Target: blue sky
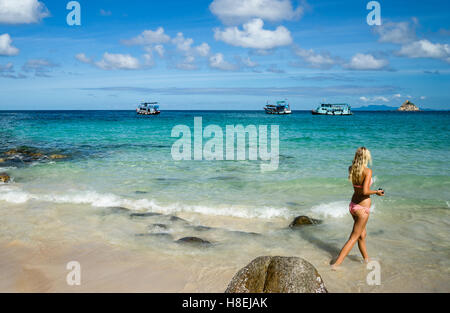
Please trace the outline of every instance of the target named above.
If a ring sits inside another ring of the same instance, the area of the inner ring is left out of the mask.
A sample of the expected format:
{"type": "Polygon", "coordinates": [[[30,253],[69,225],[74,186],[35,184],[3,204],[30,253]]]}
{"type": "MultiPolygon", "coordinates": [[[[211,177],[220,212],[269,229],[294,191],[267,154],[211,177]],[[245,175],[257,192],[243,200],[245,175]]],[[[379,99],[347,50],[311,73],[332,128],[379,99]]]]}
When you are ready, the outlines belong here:
{"type": "Polygon", "coordinates": [[[81,0],[81,25],[69,26],[66,21],[68,0],[0,0],[0,109],[134,109],[140,100],[159,101],[162,109],[262,109],[265,102],[288,98],[294,109],[313,109],[322,101],[350,103],[354,107],[370,105],[400,106],[407,99],[424,108],[450,109],[450,2],[433,0],[423,1],[380,1],[382,25],[369,27],[366,18],[370,11],[365,8],[369,1],[355,0],[344,1],[248,0],[143,1],[81,0]]]}

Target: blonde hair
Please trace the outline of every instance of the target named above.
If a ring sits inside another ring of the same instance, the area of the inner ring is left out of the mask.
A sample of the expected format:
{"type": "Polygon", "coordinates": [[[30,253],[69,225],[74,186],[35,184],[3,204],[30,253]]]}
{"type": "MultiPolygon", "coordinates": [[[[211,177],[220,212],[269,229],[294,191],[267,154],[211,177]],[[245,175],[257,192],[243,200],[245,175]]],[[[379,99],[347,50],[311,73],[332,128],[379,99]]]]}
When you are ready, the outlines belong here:
{"type": "Polygon", "coordinates": [[[349,171],[349,180],[355,185],[362,185],[364,179],[363,174],[364,170],[370,162],[371,165],[372,160],[370,151],[366,148],[365,147],[361,147],[356,150],[355,156],[349,171]]]}

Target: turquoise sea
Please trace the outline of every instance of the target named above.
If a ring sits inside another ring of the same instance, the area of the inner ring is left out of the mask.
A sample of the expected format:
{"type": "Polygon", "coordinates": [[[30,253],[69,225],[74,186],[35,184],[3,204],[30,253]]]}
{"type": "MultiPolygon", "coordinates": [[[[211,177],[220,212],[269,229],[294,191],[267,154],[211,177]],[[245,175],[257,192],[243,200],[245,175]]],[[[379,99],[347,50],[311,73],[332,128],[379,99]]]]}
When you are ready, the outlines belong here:
{"type": "MultiPolygon", "coordinates": [[[[148,249],[168,257],[205,258],[210,267],[237,268],[248,263],[252,257],[264,254],[278,254],[302,256],[315,265],[332,291],[356,292],[361,291],[450,291],[450,246],[449,241],[450,211],[450,112],[357,112],[352,116],[312,116],[310,112],[298,111],[289,116],[266,115],[263,111],[163,111],[160,116],[139,117],[132,111],[1,111],[0,116],[0,172],[7,172],[12,178],[12,183],[0,185],[0,241],[22,240],[31,244],[48,240],[59,240],[67,244],[85,241],[102,241],[128,249],[148,249]],[[170,149],[177,139],[170,136],[175,125],[188,125],[193,131],[194,117],[202,117],[204,127],[215,124],[226,130],[226,125],[279,125],[279,168],[275,171],[261,172],[260,161],[173,161],[170,149]],[[373,160],[374,188],[383,187],[387,193],[384,198],[373,198],[373,209],[368,226],[368,253],[382,264],[383,282],[381,286],[366,286],[365,281],[365,267],[358,262],[359,255],[356,246],[340,273],[329,273],[327,263],[342,246],[351,231],[352,221],[347,209],[353,190],[347,179],[347,170],[359,145],[371,149],[373,160]],[[173,240],[189,235],[198,236],[215,243],[211,248],[192,250],[173,244],[173,240]],[[286,226],[297,215],[306,215],[323,220],[322,224],[299,231],[291,231],[286,226]],[[170,214],[186,219],[186,226],[162,219],[170,214]],[[154,216],[133,218],[132,213],[161,213],[154,216]],[[166,228],[155,230],[150,225],[165,223],[166,228]],[[144,236],[150,234],[167,234],[167,236],[144,236]]],[[[200,290],[221,292],[212,286],[200,290]]],[[[202,263],[206,272],[209,266],[202,263]]]]}

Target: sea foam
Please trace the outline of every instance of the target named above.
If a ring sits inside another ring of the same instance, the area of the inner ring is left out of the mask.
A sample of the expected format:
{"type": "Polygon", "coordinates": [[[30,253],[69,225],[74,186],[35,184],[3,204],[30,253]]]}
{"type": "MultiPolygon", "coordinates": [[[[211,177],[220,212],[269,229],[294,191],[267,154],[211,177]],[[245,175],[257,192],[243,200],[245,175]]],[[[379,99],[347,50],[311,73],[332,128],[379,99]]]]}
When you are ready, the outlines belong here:
{"type": "Polygon", "coordinates": [[[174,214],[180,212],[197,213],[207,215],[227,216],[245,218],[259,218],[263,219],[278,218],[292,218],[296,213],[286,208],[262,207],[252,207],[231,206],[215,207],[196,205],[188,205],[180,203],[176,203],[167,205],[161,205],[151,199],[128,199],[112,194],[104,193],[104,194],[93,191],[88,191],[84,192],[78,191],[74,191],[64,194],[42,194],[30,193],[14,187],[4,186],[1,190],[0,197],[0,201],[3,201],[15,204],[22,204],[32,200],[52,203],[65,204],[81,204],[90,205],[93,207],[114,207],[118,206],[127,208],[134,211],[148,211],[166,214],[174,214]]]}

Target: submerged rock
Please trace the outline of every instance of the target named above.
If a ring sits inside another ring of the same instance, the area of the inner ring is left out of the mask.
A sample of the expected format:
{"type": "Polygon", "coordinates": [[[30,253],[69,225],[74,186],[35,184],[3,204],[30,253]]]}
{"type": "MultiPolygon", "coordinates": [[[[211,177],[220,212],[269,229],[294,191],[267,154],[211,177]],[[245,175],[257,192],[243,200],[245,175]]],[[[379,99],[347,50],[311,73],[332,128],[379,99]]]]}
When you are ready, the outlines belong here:
{"type": "Polygon", "coordinates": [[[106,208],[107,213],[115,214],[126,213],[130,211],[130,210],[124,207],[110,207],[106,208]]]}
{"type": "Polygon", "coordinates": [[[208,241],[200,238],[194,237],[185,237],[176,241],[177,243],[195,245],[209,245],[212,244],[208,241]]]}
{"type": "Polygon", "coordinates": [[[313,219],[307,216],[298,216],[293,220],[289,226],[290,228],[294,228],[306,225],[311,225],[320,224],[322,221],[315,219],[313,219]]]}
{"type": "Polygon", "coordinates": [[[173,215],[172,214],[169,218],[170,221],[175,222],[180,222],[187,223],[189,222],[179,217],[173,215]]]}
{"type": "Polygon", "coordinates": [[[0,173],[0,182],[7,183],[10,181],[10,176],[8,174],[4,173],[0,173]]]}
{"type": "Polygon", "coordinates": [[[246,236],[255,237],[262,236],[261,234],[253,232],[236,231],[230,231],[230,233],[235,234],[241,236],[246,236]]]}
{"type": "Polygon", "coordinates": [[[4,163],[5,161],[5,159],[1,158],[0,159],[0,163],[4,163]]]}
{"type": "Polygon", "coordinates": [[[173,238],[171,234],[165,233],[140,233],[142,234],[137,234],[134,236],[139,237],[148,237],[159,238],[165,240],[173,240],[173,238]]]}
{"type": "Polygon", "coordinates": [[[168,229],[168,226],[164,224],[160,224],[156,223],[157,224],[153,224],[148,226],[150,230],[151,229],[153,230],[157,229],[161,229],[165,230],[168,229]]]}
{"type": "Polygon", "coordinates": [[[213,228],[211,227],[199,225],[189,225],[191,226],[187,226],[187,227],[199,232],[212,230],[213,228]]]}
{"type": "Polygon", "coordinates": [[[64,159],[68,157],[65,155],[57,154],[53,154],[48,157],[53,160],[56,159],[64,159]]]}
{"type": "Polygon", "coordinates": [[[255,259],[245,267],[240,270],[232,279],[224,293],[326,293],[328,292],[320,275],[312,264],[301,258],[295,257],[267,256],[263,256],[255,259]]]}
{"type": "Polygon", "coordinates": [[[149,217],[162,215],[160,213],[148,212],[145,213],[134,213],[130,214],[131,219],[132,218],[141,217],[149,217]]]}

